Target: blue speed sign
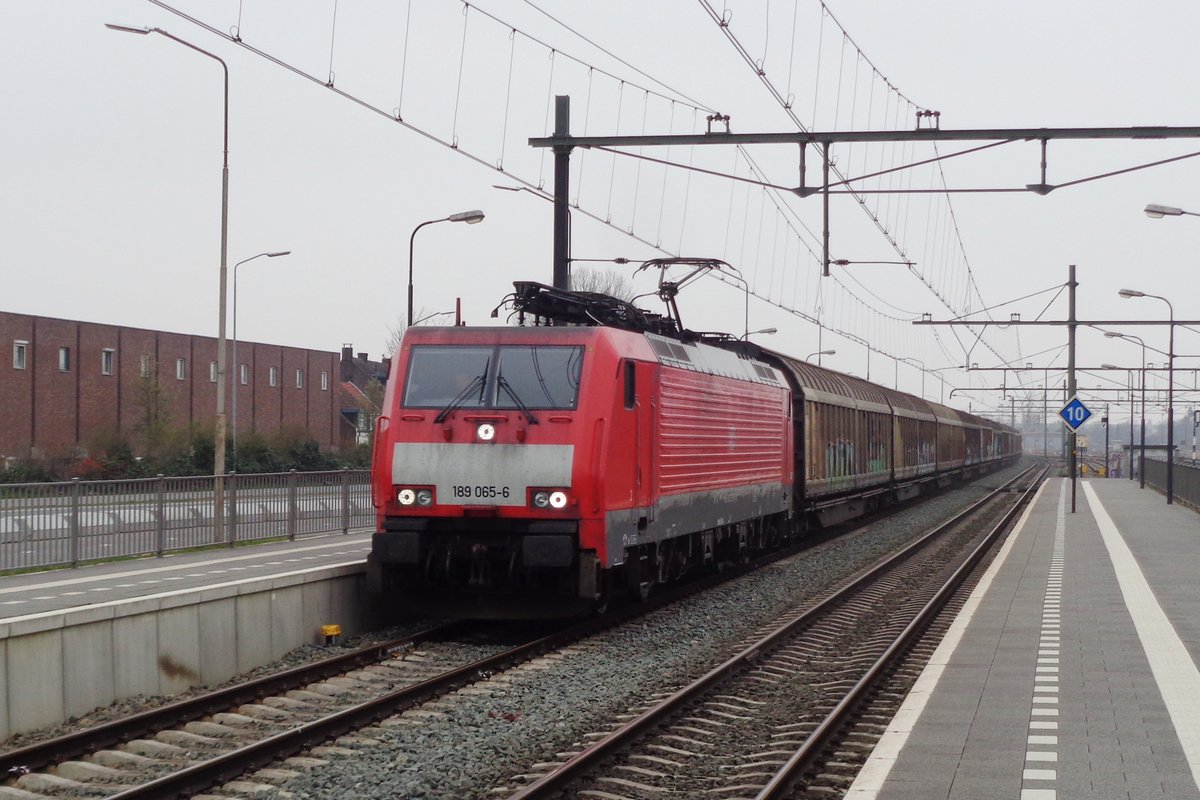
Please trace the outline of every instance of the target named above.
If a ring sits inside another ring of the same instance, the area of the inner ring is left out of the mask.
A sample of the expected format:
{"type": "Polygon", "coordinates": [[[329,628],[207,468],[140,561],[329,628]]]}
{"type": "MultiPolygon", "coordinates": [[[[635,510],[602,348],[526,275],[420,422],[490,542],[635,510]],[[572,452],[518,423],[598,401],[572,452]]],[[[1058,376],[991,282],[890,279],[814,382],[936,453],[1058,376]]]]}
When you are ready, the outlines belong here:
{"type": "Polygon", "coordinates": [[[1059,415],[1067,426],[1073,431],[1077,431],[1093,414],[1077,397],[1072,397],[1070,401],[1059,411],[1059,415]]]}

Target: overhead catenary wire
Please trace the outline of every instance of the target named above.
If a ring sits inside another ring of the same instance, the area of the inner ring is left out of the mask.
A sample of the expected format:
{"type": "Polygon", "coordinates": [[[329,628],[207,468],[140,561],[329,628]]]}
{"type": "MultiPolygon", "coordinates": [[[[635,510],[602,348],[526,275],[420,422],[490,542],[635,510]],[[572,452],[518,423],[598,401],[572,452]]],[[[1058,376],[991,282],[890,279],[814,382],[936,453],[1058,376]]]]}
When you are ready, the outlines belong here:
{"type": "MultiPolygon", "coordinates": [[[[394,122],[429,140],[461,154],[478,164],[494,169],[503,169],[507,138],[505,133],[500,138],[503,143],[496,156],[487,159],[457,146],[457,121],[451,120],[451,136],[448,138],[434,134],[427,129],[403,117],[408,116],[402,105],[397,105],[390,113],[345,88],[332,85],[333,81],[325,80],[309,74],[284,59],[261,50],[238,38],[220,33],[214,27],[199,20],[177,11],[161,0],[149,0],[154,4],[191,22],[235,43],[240,47],[297,75],[319,84],[365,109],[387,117],[394,122]]],[[[505,171],[507,176],[530,189],[541,191],[545,184],[544,173],[535,180],[524,178],[511,172],[505,171]]],[[[636,241],[661,250],[661,231],[656,231],[651,239],[641,235],[636,230],[624,231],[636,241]]],[[[511,39],[508,49],[508,56],[511,63],[515,49],[516,40],[518,36],[542,43],[518,31],[510,26],[504,26],[503,33],[511,39]]],[[[405,86],[408,82],[406,66],[410,53],[407,47],[402,55],[401,85],[400,90],[402,101],[405,95],[405,86]]],[[[470,22],[469,10],[475,10],[491,19],[496,19],[472,6],[468,7],[464,3],[464,42],[462,49],[466,49],[467,27],[470,22]]],[[[772,203],[777,204],[777,214],[781,212],[787,214],[789,219],[789,227],[796,229],[795,224],[790,220],[794,217],[793,213],[779,206],[779,198],[775,197],[772,192],[767,192],[772,203]]],[[[767,289],[765,293],[775,305],[786,309],[782,295],[777,295],[775,289],[767,289]]],[[[755,249],[761,249],[765,259],[775,248],[767,248],[763,242],[752,244],[747,240],[745,244],[755,249]]],[[[551,71],[561,52],[550,47],[547,52],[551,71]]],[[[611,213],[607,215],[610,219],[605,220],[586,209],[580,208],[588,218],[594,219],[611,225],[611,213]]],[[[760,194],[759,206],[765,214],[767,196],[760,194]]],[[[685,200],[691,196],[691,183],[689,179],[684,195],[685,200]]],[[[846,302],[855,302],[855,308],[865,305],[860,297],[846,302]]],[[[553,78],[548,81],[548,96],[553,90],[553,78]]],[[[749,293],[761,298],[764,292],[754,290],[749,293]]],[[[680,226],[680,234],[681,250],[685,228],[680,226]]],[[[694,119],[699,111],[699,106],[692,106],[694,119]]],[[[843,285],[840,290],[852,294],[849,288],[843,285]]],[[[772,229],[768,226],[763,228],[763,236],[772,229]]],[[[405,37],[412,33],[406,25],[405,37]]],[[[760,227],[765,225],[765,220],[758,219],[760,227]]],[[[498,126],[503,131],[507,131],[507,126],[498,126]]],[[[575,206],[579,209],[579,202],[577,197],[575,206]]],[[[837,331],[848,335],[849,331],[837,331]]],[[[411,7],[408,16],[411,21],[411,7]]],[[[764,271],[769,268],[763,264],[764,271]]],[[[832,331],[835,327],[827,325],[832,331]]],[[[463,57],[460,50],[460,62],[463,57]]],[[[773,267],[778,272],[778,266],[773,267]]]]}

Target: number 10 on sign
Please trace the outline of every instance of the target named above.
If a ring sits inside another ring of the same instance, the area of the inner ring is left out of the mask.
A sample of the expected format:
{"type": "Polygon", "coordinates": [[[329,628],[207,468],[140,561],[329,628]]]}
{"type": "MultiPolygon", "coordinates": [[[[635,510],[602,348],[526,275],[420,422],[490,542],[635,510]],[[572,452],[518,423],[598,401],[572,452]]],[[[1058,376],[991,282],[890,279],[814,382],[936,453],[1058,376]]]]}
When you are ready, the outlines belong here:
{"type": "Polygon", "coordinates": [[[1070,430],[1075,431],[1092,416],[1092,412],[1076,397],[1072,397],[1064,407],[1059,411],[1059,415],[1070,430]]]}

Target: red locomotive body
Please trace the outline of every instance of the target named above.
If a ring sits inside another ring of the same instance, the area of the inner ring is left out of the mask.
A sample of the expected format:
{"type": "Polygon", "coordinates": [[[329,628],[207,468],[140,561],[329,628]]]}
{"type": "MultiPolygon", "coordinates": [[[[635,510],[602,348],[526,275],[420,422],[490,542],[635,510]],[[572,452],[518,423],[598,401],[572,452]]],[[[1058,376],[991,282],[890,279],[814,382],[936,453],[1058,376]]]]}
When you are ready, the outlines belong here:
{"type": "Polygon", "coordinates": [[[602,607],[613,593],[627,589],[637,596],[688,571],[765,550],[812,525],[832,525],[980,474],[1020,455],[1021,435],[1012,428],[718,334],[684,331],[672,302],[680,283],[660,283],[660,293],[674,312],[668,320],[611,297],[518,281],[511,303],[521,327],[410,328],[395,355],[376,432],[372,487],[378,525],[368,562],[371,587],[400,594],[407,610],[467,616],[562,616],[602,607]]]}
{"type": "Polygon", "coordinates": [[[762,362],[719,348],[609,327],[458,327],[409,329],[394,360],[376,433],[372,487],[378,522],[369,563],[374,587],[402,592],[410,609],[477,616],[573,614],[606,601],[609,592],[626,586],[638,592],[691,568],[762,546],[782,530],[794,507],[791,396],[783,375],[762,362]]]}

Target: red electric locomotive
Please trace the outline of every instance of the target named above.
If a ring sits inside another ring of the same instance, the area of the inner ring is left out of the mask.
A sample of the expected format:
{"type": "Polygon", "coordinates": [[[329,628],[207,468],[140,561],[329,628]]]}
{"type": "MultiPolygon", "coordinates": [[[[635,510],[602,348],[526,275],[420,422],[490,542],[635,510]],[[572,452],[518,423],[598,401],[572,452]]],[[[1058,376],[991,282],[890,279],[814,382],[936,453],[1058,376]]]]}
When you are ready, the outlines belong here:
{"type": "MultiPolygon", "coordinates": [[[[575,614],[604,603],[611,592],[627,588],[639,594],[689,568],[764,547],[783,533],[791,510],[794,461],[790,393],[783,375],[760,361],[709,345],[614,327],[539,326],[414,328],[407,331],[393,360],[376,438],[371,484],[379,521],[369,561],[373,587],[402,593],[405,607],[426,612],[486,616],[575,614]]],[[[520,284],[532,297],[552,291],[537,284],[520,284]]]]}
{"type": "Polygon", "coordinates": [[[774,546],[807,526],[834,524],[993,469],[1021,454],[1020,433],[1012,428],[721,335],[685,331],[673,302],[680,283],[659,282],[672,316],[663,318],[607,296],[563,291],[533,283],[518,283],[511,303],[528,327],[418,328],[407,331],[392,362],[382,414],[377,423],[371,485],[378,523],[368,563],[372,588],[398,593],[411,611],[479,617],[571,615],[603,606],[614,592],[645,593],[695,567],[735,560],[774,546]]]}

